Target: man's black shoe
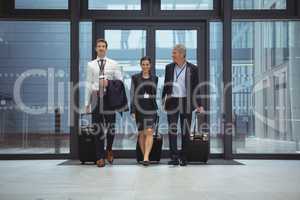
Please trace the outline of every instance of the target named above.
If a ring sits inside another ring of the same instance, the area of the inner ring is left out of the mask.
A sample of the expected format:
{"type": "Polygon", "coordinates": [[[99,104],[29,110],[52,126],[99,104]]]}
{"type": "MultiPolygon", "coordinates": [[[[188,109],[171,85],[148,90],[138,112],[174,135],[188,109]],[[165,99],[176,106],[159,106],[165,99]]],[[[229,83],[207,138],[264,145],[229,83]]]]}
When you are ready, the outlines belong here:
{"type": "Polygon", "coordinates": [[[178,159],[173,159],[169,161],[168,160],[168,165],[176,165],[174,166],[179,165],[179,163],[178,159]]]}
{"type": "Polygon", "coordinates": [[[179,164],[181,166],[187,166],[187,161],[185,160],[180,159],[179,164]]]}

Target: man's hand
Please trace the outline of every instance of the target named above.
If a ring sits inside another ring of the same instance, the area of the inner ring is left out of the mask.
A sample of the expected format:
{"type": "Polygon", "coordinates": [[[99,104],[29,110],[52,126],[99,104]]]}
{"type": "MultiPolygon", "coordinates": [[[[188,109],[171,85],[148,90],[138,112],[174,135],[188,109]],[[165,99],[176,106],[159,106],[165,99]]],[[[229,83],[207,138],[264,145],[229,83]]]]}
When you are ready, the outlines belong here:
{"type": "Polygon", "coordinates": [[[196,111],[200,113],[204,113],[204,107],[202,106],[198,106],[200,107],[197,107],[196,111]]]}
{"type": "Polygon", "coordinates": [[[135,121],[136,117],[134,113],[132,113],[131,116],[135,121]]]}
{"type": "Polygon", "coordinates": [[[166,109],[166,103],[169,97],[168,96],[167,94],[163,99],[162,98],[161,105],[162,111],[166,111],[164,112],[168,111],[166,109]]]}
{"type": "Polygon", "coordinates": [[[100,79],[99,81],[99,85],[102,87],[107,87],[108,85],[108,80],[106,79],[100,79]]]}
{"type": "Polygon", "coordinates": [[[87,113],[91,113],[91,105],[87,105],[89,106],[86,106],[85,111],[87,113]]]}

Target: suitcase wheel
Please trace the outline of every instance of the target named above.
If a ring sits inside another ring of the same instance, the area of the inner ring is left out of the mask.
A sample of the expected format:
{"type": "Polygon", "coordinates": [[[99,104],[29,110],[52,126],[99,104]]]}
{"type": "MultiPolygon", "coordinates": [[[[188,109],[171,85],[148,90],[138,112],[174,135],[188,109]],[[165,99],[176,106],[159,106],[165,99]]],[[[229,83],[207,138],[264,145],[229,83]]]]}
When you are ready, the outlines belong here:
{"type": "Polygon", "coordinates": [[[83,165],[86,163],[83,161],[80,163],[83,165]]]}

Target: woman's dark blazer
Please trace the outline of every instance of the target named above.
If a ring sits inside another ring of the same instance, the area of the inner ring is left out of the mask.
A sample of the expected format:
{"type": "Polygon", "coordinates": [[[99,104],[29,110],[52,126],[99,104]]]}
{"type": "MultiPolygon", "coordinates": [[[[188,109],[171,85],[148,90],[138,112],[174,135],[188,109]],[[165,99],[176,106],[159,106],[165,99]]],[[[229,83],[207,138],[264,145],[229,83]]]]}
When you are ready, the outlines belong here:
{"type": "MultiPolygon", "coordinates": [[[[139,74],[134,74],[131,79],[130,99],[130,113],[136,113],[137,111],[137,105],[138,99],[136,98],[143,98],[142,95],[137,89],[142,82],[143,82],[142,77],[142,73],[137,73],[139,74]]],[[[156,93],[158,81],[158,77],[155,75],[150,75],[150,79],[151,83],[153,86],[151,90],[150,99],[152,100],[153,104],[153,110],[157,110],[158,108],[156,101],[156,93]]]]}

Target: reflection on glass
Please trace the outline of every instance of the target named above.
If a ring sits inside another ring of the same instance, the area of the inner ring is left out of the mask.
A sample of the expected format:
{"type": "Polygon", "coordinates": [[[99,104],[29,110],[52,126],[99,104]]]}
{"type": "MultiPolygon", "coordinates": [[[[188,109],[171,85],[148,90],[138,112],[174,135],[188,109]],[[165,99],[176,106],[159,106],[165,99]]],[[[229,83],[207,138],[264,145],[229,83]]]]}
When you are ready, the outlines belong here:
{"type": "Polygon", "coordinates": [[[88,8],[91,10],[141,10],[141,0],[122,0],[124,1],[116,0],[100,0],[102,1],[96,0],[87,0],[89,1],[88,8]]]}
{"type": "Polygon", "coordinates": [[[161,0],[161,10],[212,10],[213,8],[213,0],[161,0]]]}
{"type": "Polygon", "coordinates": [[[32,154],[49,153],[69,153],[69,87],[68,87],[70,60],[70,24],[67,22],[33,22],[29,21],[11,22],[6,22],[0,21],[0,153],[9,154],[13,154],[28,153],[32,154]],[[59,109],[61,114],[61,126],[58,133],[55,132],[55,109],[59,109]],[[20,86],[19,92],[16,86],[20,86]]]}
{"type": "Polygon", "coordinates": [[[209,63],[210,81],[210,110],[211,114],[210,115],[210,134],[211,144],[210,142],[211,153],[223,153],[223,138],[222,131],[221,126],[222,128],[223,96],[223,50],[222,52],[223,47],[222,26],[222,22],[210,22],[210,59],[209,63]]]}
{"type": "Polygon", "coordinates": [[[235,9],[286,9],[286,0],[234,0],[233,3],[234,10],[235,9]]]}
{"type": "Polygon", "coordinates": [[[236,127],[233,146],[233,152],[238,153],[299,153],[299,141],[300,135],[298,131],[300,127],[300,89],[299,85],[300,79],[300,61],[299,57],[300,53],[300,44],[298,38],[300,31],[300,22],[273,21],[275,22],[234,22],[232,27],[233,35],[233,39],[232,43],[233,49],[232,75],[233,87],[232,101],[233,111],[233,117],[236,127]]]}
{"type": "Polygon", "coordinates": [[[18,9],[68,9],[68,0],[14,0],[15,2],[15,8],[18,9]]]}
{"type": "MultiPolygon", "coordinates": [[[[146,30],[105,30],[105,38],[108,43],[108,57],[112,59],[117,61],[120,68],[122,72],[126,90],[127,96],[129,99],[129,93],[131,82],[131,76],[141,71],[140,64],[139,65],[140,58],[146,55],[146,30]]],[[[135,149],[136,141],[137,131],[135,123],[132,119],[129,112],[125,112],[122,117],[117,113],[116,126],[117,130],[114,144],[114,148],[119,149],[135,149]]]]}
{"type": "MultiPolygon", "coordinates": [[[[158,88],[157,93],[162,95],[162,87],[164,82],[165,70],[166,65],[172,62],[172,58],[171,58],[173,47],[177,44],[184,44],[187,49],[187,60],[193,64],[197,64],[197,57],[196,53],[197,47],[197,30],[156,30],[156,36],[155,34],[156,42],[155,40],[156,48],[156,74],[159,78],[158,83],[158,88]]],[[[160,128],[159,126],[160,133],[163,133],[165,137],[164,144],[164,148],[168,148],[168,141],[167,132],[168,134],[167,118],[166,113],[162,111],[159,112],[160,118],[160,128]]],[[[158,105],[161,105],[161,95],[157,95],[157,101],[158,105]]],[[[180,139],[178,136],[178,141],[179,141],[178,145],[180,145],[180,139]]],[[[180,130],[180,128],[177,129],[180,130]]]]}

